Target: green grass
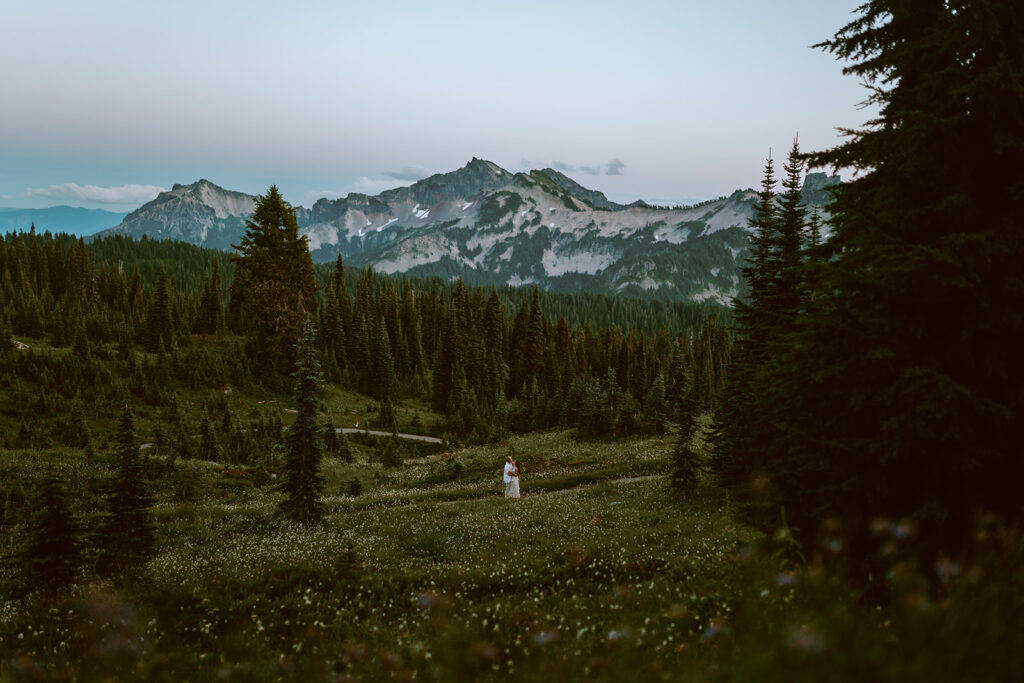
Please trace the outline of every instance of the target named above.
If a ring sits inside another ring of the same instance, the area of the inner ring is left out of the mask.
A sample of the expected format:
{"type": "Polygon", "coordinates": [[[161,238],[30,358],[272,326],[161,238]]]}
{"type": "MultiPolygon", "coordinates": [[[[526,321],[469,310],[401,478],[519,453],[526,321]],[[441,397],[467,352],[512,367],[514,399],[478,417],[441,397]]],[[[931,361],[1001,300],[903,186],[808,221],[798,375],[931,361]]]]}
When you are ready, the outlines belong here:
{"type": "MultiPolygon", "coordinates": [[[[998,652],[1006,672],[1020,661],[1019,571],[1003,590],[983,591],[983,584],[952,586],[942,602],[922,594],[905,567],[903,596],[917,596],[911,608],[896,600],[883,611],[859,606],[848,587],[813,564],[805,569],[786,567],[776,545],[743,523],[726,495],[705,481],[680,501],[668,492],[671,438],[636,438],[614,443],[580,442],[566,431],[515,436],[505,442],[405,460],[401,468],[386,470],[360,450],[354,463],[325,461],[327,519],[314,530],[281,525],[273,515],[279,496],[273,489],[222,478],[211,462],[156,462],[150,468],[157,499],[158,553],[148,564],[112,583],[87,577],[64,598],[11,597],[0,611],[0,656],[5,678],[195,680],[301,680],[374,679],[461,680],[830,680],[899,679],[955,680],[972,671],[985,679],[993,661],[977,655],[998,652]],[[523,462],[522,500],[502,499],[501,465],[511,451],[523,462]],[[364,481],[364,496],[344,496],[344,483],[354,476],[364,481]],[[174,483],[192,476],[192,495],[181,496],[174,483]],[[979,644],[970,639],[975,630],[989,640],[979,644]]],[[[85,464],[76,450],[64,449],[40,455],[29,451],[0,451],[3,481],[26,492],[47,469],[67,479],[76,512],[89,525],[101,509],[105,463],[85,464]]],[[[29,496],[8,506],[15,514],[5,518],[3,544],[10,551],[23,535],[29,496]]],[[[14,579],[17,568],[6,565],[4,579],[14,579]]]]}

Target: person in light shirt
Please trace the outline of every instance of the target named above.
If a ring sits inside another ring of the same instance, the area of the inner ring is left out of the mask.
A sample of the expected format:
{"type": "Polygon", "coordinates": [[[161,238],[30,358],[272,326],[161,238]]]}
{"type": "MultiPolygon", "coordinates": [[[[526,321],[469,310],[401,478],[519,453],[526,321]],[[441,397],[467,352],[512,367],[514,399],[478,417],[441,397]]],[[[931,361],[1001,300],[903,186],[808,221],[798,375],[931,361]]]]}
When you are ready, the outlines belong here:
{"type": "Polygon", "coordinates": [[[515,466],[511,455],[507,456],[503,471],[503,479],[505,488],[505,492],[504,494],[506,498],[510,497],[510,493],[513,479],[512,474],[515,470],[515,466]]]}
{"type": "Polygon", "coordinates": [[[511,481],[508,487],[507,494],[508,498],[516,499],[520,499],[520,488],[519,484],[520,468],[520,464],[518,460],[514,459],[512,461],[513,469],[510,473],[511,481]]]}

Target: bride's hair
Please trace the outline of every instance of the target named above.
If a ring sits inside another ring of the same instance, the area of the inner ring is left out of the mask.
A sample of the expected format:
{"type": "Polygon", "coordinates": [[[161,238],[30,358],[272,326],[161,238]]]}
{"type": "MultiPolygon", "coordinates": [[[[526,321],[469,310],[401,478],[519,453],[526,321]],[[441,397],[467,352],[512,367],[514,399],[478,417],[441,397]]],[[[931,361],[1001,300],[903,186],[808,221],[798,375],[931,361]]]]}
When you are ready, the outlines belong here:
{"type": "Polygon", "coordinates": [[[517,472],[521,475],[522,471],[520,463],[518,460],[513,460],[513,463],[515,467],[517,472]]]}

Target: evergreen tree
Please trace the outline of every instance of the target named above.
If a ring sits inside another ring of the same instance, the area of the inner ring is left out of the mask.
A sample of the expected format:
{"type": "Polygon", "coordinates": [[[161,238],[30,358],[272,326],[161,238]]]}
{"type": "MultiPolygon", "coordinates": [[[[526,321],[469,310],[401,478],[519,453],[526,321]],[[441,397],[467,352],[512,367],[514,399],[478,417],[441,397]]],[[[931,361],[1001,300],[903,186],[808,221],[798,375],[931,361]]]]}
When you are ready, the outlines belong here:
{"type": "Polygon", "coordinates": [[[18,448],[27,449],[32,447],[33,443],[33,435],[31,430],[24,418],[21,419],[16,443],[18,448]]]}
{"type": "Polygon", "coordinates": [[[213,263],[213,271],[210,277],[205,283],[201,298],[199,311],[194,328],[195,333],[206,334],[221,334],[225,328],[225,321],[222,290],[219,267],[219,260],[215,259],[213,263]]]}
{"type": "Polygon", "coordinates": [[[807,249],[809,256],[809,260],[816,261],[821,261],[819,250],[822,243],[822,220],[817,205],[812,210],[808,220],[807,241],[807,249]]]}
{"type": "Polygon", "coordinates": [[[389,396],[379,405],[379,413],[378,424],[381,428],[388,429],[394,429],[397,423],[394,405],[389,396]]]}
{"type": "Polygon", "coordinates": [[[346,434],[343,432],[337,432],[337,457],[343,462],[352,462],[354,459],[354,455],[349,441],[346,434]]]}
{"type": "Polygon", "coordinates": [[[941,551],[962,551],[970,541],[972,523],[979,508],[1020,520],[1020,439],[1024,406],[1024,357],[1018,349],[1024,330],[1019,292],[1024,291],[1024,236],[1017,206],[1024,200],[1022,126],[1024,119],[1024,4],[987,0],[921,4],[874,0],[860,7],[856,18],[821,46],[843,59],[854,60],[844,71],[865,79],[880,113],[839,147],[809,156],[812,165],[859,169],[859,175],[836,190],[827,249],[832,258],[816,270],[814,297],[799,320],[796,336],[768,365],[760,405],[778,425],[778,435],[768,444],[772,477],[792,524],[810,539],[828,514],[845,521],[854,545],[874,516],[915,519],[925,563],[941,551]]]}
{"type": "Polygon", "coordinates": [[[9,325],[4,317],[0,314],[0,359],[14,352],[14,342],[9,325]]]}
{"type": "Polygon", "coordinates": [[[247,222],[246,231],[236,248],[239,256],[233,257],[236,269],[231,291],[232,330],[251,334],[250,353],[258,360],[257,367],[268,377],[280,375],[294,365],[296,349],[295,341],[299,338],[304,320],[315,312],[316,279],[306,237],[300,236],[294,209],[285,202],[275,186],[271,186],[265,195],[257,197],[255,211],[247,222]]]}
{"type": "Polygon", "coordinates": [[[80,321],[76,328],[73,347],[73,352],[76,358],[82,361],[88,360],[90,356],[90,346],[85,329],[84,325],[80,321]]]}
{"type": "Polygon", "coordinates": [[[71,405],[71,445],[77,448],[84,449],[88,448],[91,443],[91,436],[86,419],[84,406],[80,394],[76,394],[71,405]]]}
{"type": "Polygon", "coordinates": [[[67,495],[56,476],[48,475],[41,483],[36,515],[28,529],[29,539],[21,554],[26,587],[32,589],[55,590],[74,582],[79,574],[81,559],[79,547],[78,527],[69,508],[67,495]]]}
{"type": "Polygon", "coordinates": [[[394,391],[395,379],[394,362],[388,335],[384,320],[380,319],[376,332],[372,355],[372,374],[371,395],[380,400],[389,399],[394,391]]]}
{"type": "Polygon", "coordinates": [[[208,414],[201,419],[200,432],[200,445],[199,458],[203,460],[214,462],[220,462],[223,460],[221,447],[217,439],[213,425],[211,416],[208,414]]]}
{"type": "Polygon", "coordinates": [[[323,516],[323,505],[322,501],[324,481],[320,471],[324,447],[321,427],[319,423],[321,410],[320,394],[322,382],[314,328],[308,319],[304,327],[302,339],[296,350],[295,392],[297,414],[285,437],[285,454],[283,468],[283,480],[279,486],[286,496],[278,506],[278,512],[287,519],[305,525],[317,524],[323,516]]]}
{"type": "Polygon", "coordinates": [[[101,527],[98,545],[101,550],[100,568],[102,572],[108,573],[144,562],[151,555],[155,541],[150,510],[152,499],[146,488],[143,478],[143,465],[141,453],[136,442],[133,410],[126,402],[120,418],[117,437],[116,472],[112,490],[107,501],[108,513],[101,527]]]}
{"type": "Polygon", "coordinates": [[[776,239],[772,256],[774,264],[774,290],[769,311],[771,315],[770,324],[774,327],[773,338],[778,339],[792,330],[793,321],[800,306],[802,287],[802,259],[807,229],[807,210],[804,204],[801,191],[804,162],[800,154],[798,142],[795,138],[784,168],[785,175],[782,181],[783,191],[779,198],[779,207],[777,216],[776,239]]]}
{"type": "MultiPolygon", "coordinates": [[[[750,302],[734,299],[736,327],[735,346],[724,391],[723,409],[715,413],[713,435],[716,446],[711,466],[722,484],[729,486],[741,485],[763,464],[765,454],[764,441],[772,437],[773,425],[761,408],[758,377],[769,357],[768,346],[771,338],[772,308],[774,301],[778,260],[775,255],[779,220],[776,202],[773,159],[769,156],[766,162],[755,214],[749,223],[753,231],[750,265],[742,269],[750,294],[750,302]]],[[[693,394],[699,408],[702,384],[706,382],[705,373],[695,361],[693,394]]],[[[685,409],[681,409],[681,419],[685,421],[685,409]]]]}
{"type": "Polygon", "coordinates": [[[433,407],[436,412],[447,412],[450,403],[453,390],[457,388],[458,372],[461,366],[462,358],[462,346],[457,317],[454,307],[450,307],[445,319],[441,350],[437,357],[437,364],[434,376],[434,394],[433,407]]]}
{"type": "Polygon", "coordinates": [[[174,343],[174,328],[172,308],[172,299],[165,270],[161,270],[157,280],[152,302],[147,313],[146,330],[146,345],[149,352],[157,353],[162,349],[167,350],[171,349],[174,343]]]}

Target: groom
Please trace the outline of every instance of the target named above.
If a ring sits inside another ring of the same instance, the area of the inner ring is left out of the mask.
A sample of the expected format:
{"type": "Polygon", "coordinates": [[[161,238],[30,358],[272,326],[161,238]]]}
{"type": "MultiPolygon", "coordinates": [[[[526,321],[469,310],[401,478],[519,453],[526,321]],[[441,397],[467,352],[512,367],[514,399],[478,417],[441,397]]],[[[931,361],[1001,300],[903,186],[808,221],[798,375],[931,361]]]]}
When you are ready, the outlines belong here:
{"type": "Polygon", "coordinates": [[[507,456],[503,471],[503,478],[505,490],[505,498],[509,497],[509,492],[512,480],[511,473],[514,471],[515,467],[513,463],[513,459],[511,455],[507,456]]]}

